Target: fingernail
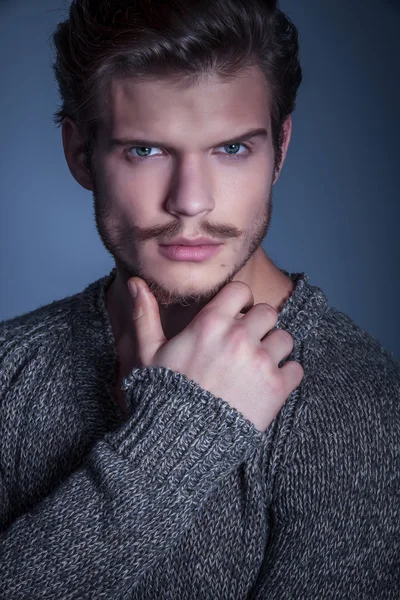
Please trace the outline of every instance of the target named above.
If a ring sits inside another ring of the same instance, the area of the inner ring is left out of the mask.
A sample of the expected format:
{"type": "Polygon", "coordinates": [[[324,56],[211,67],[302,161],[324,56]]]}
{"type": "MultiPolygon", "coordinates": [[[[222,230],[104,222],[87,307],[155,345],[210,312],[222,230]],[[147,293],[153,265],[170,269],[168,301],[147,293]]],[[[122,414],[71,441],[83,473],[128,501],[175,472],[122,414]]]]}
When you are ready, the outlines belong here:
{"type": "Polygon", "coordinates": [[[134,281],[129,281],[128,283],[130,291],[131,294],[133,298],[136,298],[137,296],[137,287],[134,281]]]}

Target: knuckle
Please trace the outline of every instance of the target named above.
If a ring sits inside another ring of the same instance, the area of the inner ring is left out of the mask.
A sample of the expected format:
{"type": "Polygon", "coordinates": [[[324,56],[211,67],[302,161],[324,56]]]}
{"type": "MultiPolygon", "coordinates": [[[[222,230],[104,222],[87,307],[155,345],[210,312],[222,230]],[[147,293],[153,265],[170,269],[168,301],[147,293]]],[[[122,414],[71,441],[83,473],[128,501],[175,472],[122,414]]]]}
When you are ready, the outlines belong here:
{"type": "Polygon", "coordinates": [[[304,370],[301,364],[296,361],[289,361],[281,368],[286,374],[290,381],[297,386],[300,384],[304,376],[304,370]]]}
{"type": "Polygon", "coordinates": [[[239,320],[236,325],[229,330],[229,342],[232,348],[236,350],[243,350],[243,346],[248,343],[248,334],[246,326],[239,320]]]}
{"type": "Polygon", "coordinates": [[[266,315],[266,316],[275,321],[279,320],[278,319],[278,312],[270,305],[266,303],[261,303],[257,305],[266,315]]]}
{"type": "Polygon", "coordinates": [[[304,375],[304,370],[301,364],[295,361],[293,361],[295,372],[299,380],[299,382],[303,379],[304,375]]]}
{"type": "Polygon", "coordinates": [[[283,344],[286,350],[289,344],[292,348],[294,344],[294,340],[292,336],[288,331],[281,329],[278,328],[271,332],[269,336],[267,336],[275,342],[273,343],[283,344]]]}
{"type": "Polygon", "coordinates": [[[256,350],[255,357],[255,358],[259,366],[263,368],[264,370],[273,372],[272,371],[273,363],[273,361],[271,357],[267,351],[264,348],[260,347],[256,350]]]}
{"type": "Polygon", "coordinates": [[[282,395],[285,391],[286,386],[285,385],[284,378],[279,375],[271,375],[268,379],[268,385],[271,391],[277,395],[282,395]]]}
{"type": "Polygon", "coordinates": [[[211,336],[216,332],[221,330],[226,319],[225,319],[223,315],[219,313],[214,310],[205,308],[201,318],[194,319],[191,324],[202,337],[207,338],[211,336]]]}
{"type": "Polygon", "coordinates": [[[294,345],[294,340],[291,334],[287,331],[282,329],[278,329],[277,332],[277,333],[281,338],[284,343],[285,341],[285,344],[289,343],[289,344],[292,348],[294,345]]]}
{"type": "Polygon", "coordinates": [[[142,306],[136,304],[133,311],[133,320],[136,321],[137,321],[145,316],[145,314],[142,306]]]}

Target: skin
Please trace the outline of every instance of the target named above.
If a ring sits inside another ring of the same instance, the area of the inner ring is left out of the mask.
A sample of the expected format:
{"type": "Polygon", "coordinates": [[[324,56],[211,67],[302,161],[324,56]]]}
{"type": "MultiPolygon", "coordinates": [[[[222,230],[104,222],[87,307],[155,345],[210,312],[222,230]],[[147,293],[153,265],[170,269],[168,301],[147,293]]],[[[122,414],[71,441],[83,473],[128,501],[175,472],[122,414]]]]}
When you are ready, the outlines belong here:
{"type": "Polygon", "coordinates": [[[271,134],[270,96],[264,74],[254,66],[240,72],[227,82],[214,74],[205,75],[189,87],[169,78],[112,79],[102,100],[95,152],[90,172],[85,165],[82,139],[74,122],[68,118],[64,120],[62,133],[65,156],[72,174],[80,185],[93,192],[97,230],[104,244],[116,260],[117,276],[107,292],[107,304],[120,363],[116,385],[137,364],[135,328],[132,317],[133,301],[127,286],[128,279],[135,275],[144,279],[157,299],[162,325],[167,339],[174,337],[187,326],[198,312],[231,280],[243,281],[251,288],[255,303],[266,302],[279,312],[293,290],[293,282],[272,263],[261,246],[269,227],[272,211],[272,189],[278,179],[290,141],[292,125],[290,116],[284,124],[285,139],[280,170],[274,170],[274,153],[271,134]],[[202,262],[171,261],[158,253],[158,245],[182,235],[191,238],[203,235],[222,241],[223,246],[217,255],[202,262]],[[245,131],[265,128],[268,133],[242,142],[241,136],[245,131]],[[225,146],[224,141],[238,139],[234,146],[225,146]],[[120,145],[111,141],[124,138],[129,141],[120,145]]]}

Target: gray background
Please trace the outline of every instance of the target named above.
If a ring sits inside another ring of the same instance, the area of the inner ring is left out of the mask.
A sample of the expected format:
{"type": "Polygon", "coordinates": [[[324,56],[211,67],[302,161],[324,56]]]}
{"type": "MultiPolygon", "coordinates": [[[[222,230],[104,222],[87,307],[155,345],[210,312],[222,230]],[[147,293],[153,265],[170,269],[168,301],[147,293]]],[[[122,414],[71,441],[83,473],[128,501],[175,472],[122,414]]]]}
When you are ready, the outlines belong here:
{"type": "MultiPolygon", "coordinates": [[[[362,0],[286,0],[280,3],[299,29],[304,77],[295,113],[292,142],[282,175],[275,189],[272,226],[264,244],[265,250],[279,266],[291,272],[307,271],[311,282],[325,292],[331,305],[348,314],[360,326],[368,331],[399,359],[400,347],[398,266],[400,257],[397,149],[400,131],[398,117],[399,95],[398,47],[399,5],[396,0],[369,2],[362,0]]],[[[79,187],[70,174],[63,155],[60,131],[52,123],[52,114],[59,102],[56,86],[50,67],[51,53],[48,42],[54,27],[64,17],[67,4],[57,0],[0,0],[1,149],[0,176],[0,319],[7,319],[82,290],[89,283],[109,272],[114,264],[98,238],[94,223],[91,194],[79,187]]]]}

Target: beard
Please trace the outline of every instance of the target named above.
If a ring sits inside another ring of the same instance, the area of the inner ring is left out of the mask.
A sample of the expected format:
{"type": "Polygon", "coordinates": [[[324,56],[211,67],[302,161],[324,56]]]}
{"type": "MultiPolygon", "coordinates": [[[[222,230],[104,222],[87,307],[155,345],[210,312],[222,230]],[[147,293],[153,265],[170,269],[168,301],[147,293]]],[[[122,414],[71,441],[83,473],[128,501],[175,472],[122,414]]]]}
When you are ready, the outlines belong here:
{"type": "MultiPolygon", "coordinates": [[[[273,200],[273,186],[270,187],[268,202],[264,205],[262,213],[255,218],[249,232],[246,252],[223,279],[201,291],[187,291],[193,281],[185,276],[186,293],[164,285],[152,278],[138,255],[136,246],[138,242],[163,237],[173,238],[181,234],[181,225],[179,221],[175,221],[168,226],[155,228],[146,232],[142,232],[122,219],[118,222],[113,214],[113,207],[119,204],[100,194],[94,181],[93,192],[95,223],[99,236],[104,246],[114,259],[117,270],[125,282],[133,276],[139,277],[144,280],[155,297],[159,306],[164,308],[183,307],[195,308],[207,304],[227,285],[248,262],[261,245],[268,232],[272,218],[273,200]]],[[[200,234],[220,239],[238,237],[243,233],[233,227],[217,227],[204,222],[200,234]]]]}

